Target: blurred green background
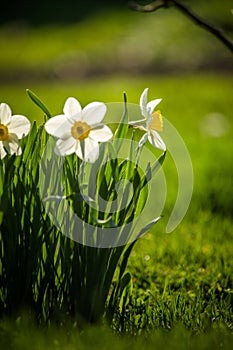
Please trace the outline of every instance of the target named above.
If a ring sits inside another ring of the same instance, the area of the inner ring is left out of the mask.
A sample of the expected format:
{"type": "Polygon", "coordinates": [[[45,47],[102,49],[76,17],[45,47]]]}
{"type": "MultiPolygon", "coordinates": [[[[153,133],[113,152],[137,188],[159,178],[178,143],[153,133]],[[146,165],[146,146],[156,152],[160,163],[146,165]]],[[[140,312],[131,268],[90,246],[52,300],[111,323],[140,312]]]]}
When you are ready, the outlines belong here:
{"type": "MultiPolygon", "coordinates": [[[[126,91],[129,103],[137,103],[144,88],[149,87],[149,99],[163,98],[160,108],[162,113],[177,129],[189,150],[194,170],[194,187],[193,198],[187,214],[180,226],[170,235],[165,235],[165,228],[177,194],[177,176],[175,167],[169,153],[164,165],[168,189],[168,193],[163,220],[135,245],[129,268],[134,278],[134,294],[143,296],[148,287],[156,295],[163,295],[168,285],[190,295],[202,285],[207,293],[217,290],[220,300],[227,300],[228,310],[232,310],[233,298],[227,298],[233,291],[232,271],[233,177],[233,141],[232,137],[233,119],[233,64],[232,53],[213,36],[194,24],[174,8],[161,9],[153,13],[137,13],[129,9],[126,1],[109,2],[105,1],[43,1],[37,3],[26,1],[4,1],[6,10],[1,13],[0,38],[0,101],[9,103],[15,114],[23,114],[34,120],[43,121],[43,113],[27,98],[26,88],[33,90],[44,102],[53,114],[60,114],[67,96],[75,96],[83,105],[92,101],[115,102],[122,101],[122,92],[126,91]]],[[[223,30],[229,38],[233,38],[233,3],[229,0],[216,1],[184,0],[184,3],[209,22],[223,30]]],[[[227,327],[233,330],[233,320],[227,314],[227,327]]]]}
{"type": "MultiPolygon", "coordinates": [[[[92,1],[86,2],[69,0],[65,2],[61,1],[42,1],[38,3],[26,1],[16,2],[6,2],[6,6],[10,7],[8,11],[4,10],[1,17],[0,36],[1,51],[0,56],[0,77],[2,82],[28,82],[54,80],[60,82],[66,80],[78,81],[84,78],[89,80],[94,77],[107,76],[114,74],[129,75],[145,74],[164,75],[191,73],[198,71],[232,71],[232,56],[230,51],[213,36],[195,25],[175,8],[161,9],[152,13],[140,13],[130,10],[126,1],[120,1],[111,2],[111,6],[105,1],[96,2],[92,1]]],[[[198,14],[214,25],[225,31],[227,37],[232,37],[233,29],[232,23],[233,17],[231,0],[220,1],[214,0],[210,2],[187,0],[183,2],[198,14]]]]}

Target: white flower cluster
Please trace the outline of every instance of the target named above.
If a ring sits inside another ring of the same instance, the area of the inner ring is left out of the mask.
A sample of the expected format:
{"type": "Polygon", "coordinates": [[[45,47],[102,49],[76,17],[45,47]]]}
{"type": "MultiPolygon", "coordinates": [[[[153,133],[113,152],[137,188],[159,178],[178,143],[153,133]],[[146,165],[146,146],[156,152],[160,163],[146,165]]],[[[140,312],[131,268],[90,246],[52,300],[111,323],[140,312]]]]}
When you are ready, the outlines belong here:
{"type": "MultiPolygon", "coordinates": [[[[106,142],[112,139],[113,135],[109,127],[102,123],[104,117],[107,109],[106,105],[101,102],[94,102],[90,103],[82,109],[80,104],[74,97],[69,97],[66,101],[63,110],[63,114],[58,115],[51,118],[45,123],[45,129],[47,133],[57,138],[55,151],[57,155],[65,156],[76,153],[79,158],[87,162],[93,163],[98,159],[99,153],[99,142],[106,142]]],[[[11,155],[13,154],[20,155],[22,151],[18,140],[29,134],[31,123],[25,116],[19,115],[12,115],[11,109],[5,102],[0,105],[0,158],[3,159],[7,153],[11,155]]],[[[139,147],[142,147],[147,140],[156,148],[165,151],[166,146],[161,137],[157,131],[162,131],[162,119],[160,111],[153,112],[155,108],[161,101],[161,99],[156,99],[147,103],[148,88],[146,88],[141,95],[140,100],[140,106],[143,120],[128,123],[131,127],[146,131],[139,142],[139,147]]]]}

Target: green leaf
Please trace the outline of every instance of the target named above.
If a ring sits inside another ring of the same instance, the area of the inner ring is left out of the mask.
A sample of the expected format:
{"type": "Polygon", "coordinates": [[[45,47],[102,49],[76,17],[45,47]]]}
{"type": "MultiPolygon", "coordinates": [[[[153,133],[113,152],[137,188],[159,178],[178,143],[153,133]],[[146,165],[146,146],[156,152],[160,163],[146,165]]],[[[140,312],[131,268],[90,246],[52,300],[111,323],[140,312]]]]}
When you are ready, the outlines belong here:
{"type": "Polygon", "coordinates": [[[118,146],[117,147],[117,152],[118,152],[122,144],[124,138],[126,138],[128,131],[128,122],[129,122],[127,104],[127,99],[125,91],[124,93],[124,112],[121,121],[116,130],[114,135],[115,139],[122,139],[122,142],[119,142],[118,146]]]}
{"type": "Polygon", "coordinates": [[[123,255],[122,264],[121,262],[120,269],[119,278],[121,278],[125,271],[128,261],[130,254],[136,242],[136,239],[135,241],[131,243],[127,249],[125,251],[123,255]]]}
{"type": "Polygon", "coordinates": [[[154,175],[161,167],[165,159],[166,155],[166,151],[164,151],[164,152],[154,164],[152,165],[151,170],[152,175],[154,175]]]}
{"type": "Polygon", "coordinates": [[[159,221],[161,217],[158,217],[156,218],[151,221],[145,226],[143,226],[145,227],[141,229],[136,238],[137,239],[139,238],[150,229],[153,225],[159,221]]]}
{"type": "Polygon", "coordinates": [[[31,99],[45,114],[49,119],[50,117],[51,119],[52,115],[49,111],[45,105],[36,94],[31,91],[32,90],[26,89],[26,91],[28,95],[31,99]]]}
{"type": "Polygon", "coordinates": [[[127,303],[128,303],[131,292],[131,287],[132,289],[131,282],[131,276],[129,272],[127,272],[120,280],[119,286],[118,297],[120,300],[119,304],[120,312],[122,312],[127,303]]]}

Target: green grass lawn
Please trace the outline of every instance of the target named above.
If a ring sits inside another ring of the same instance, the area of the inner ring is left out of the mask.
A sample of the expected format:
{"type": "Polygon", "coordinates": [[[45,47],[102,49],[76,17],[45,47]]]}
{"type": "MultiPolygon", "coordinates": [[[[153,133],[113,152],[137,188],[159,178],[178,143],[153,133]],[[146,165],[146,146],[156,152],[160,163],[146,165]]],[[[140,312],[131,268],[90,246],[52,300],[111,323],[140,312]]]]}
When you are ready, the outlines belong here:
{"type": "Polygon", "coordinates": [[[101,79],[84,80],[77,83],[68,83],[29,84],[23,83],[0,86],[1,100],[10,104],[15,112],[24,114],[32,119],[43,120],[42,113],[31,102],[25,92],[25,88],[29,88],[39,95],[54,115],[61,112],[65,99],[69,96],[74,96],[84,105],[91,101],[117,102],[122,100],[122,92],[126,90],[129,103],[137,103],[144,87],[149,87],[150,98],[162,97],[161,110],[166,117],[177,129],[187,145],[192,160],[194,173],[194,188],[192,202],[185,218],[172,234],[165,234],[165,227],[176,197],[177,174],[172,160],[169,154],[165,161],[164,170],[167,179],[168,193],[162,220],[142,238],[136,243],[129,261],[128,270],[132,276],[132,292],[127,296],[126,305],[115,316],[113,327],[115,333],[127,336],[118,338],[112,334],[108,326],[85,328],[81,331],[72,323],[65,319],[59,332],[53,324],[49,330],[36,328],[29,315],[15,320],[0,320],[0,343],[3,349],[11,343],[13,349],[41,349],[45,348],[58,349],[87,349],[93,346],[100,349],[108,348],[110,343],[113,348],[140,348],[145,345],[152,349],[166,346],[170,349],[200,349],[217,348],[230,349],[233,327],[232,309],[233,297],[232,264],[232,213],[233,207],[232,172],[233,168],[232,159],[233,146],[232,137],[232,77],[214,74],[165,77],[149,76],[108,76],[101,79]],[[212,128],[215,119],[208,119],[212,113],[222,114],[216,127],[223,130],[220,136],[214,136],[216,130],[212,128]],[[133,339],[130,335],[140,335],[133,339]]]}

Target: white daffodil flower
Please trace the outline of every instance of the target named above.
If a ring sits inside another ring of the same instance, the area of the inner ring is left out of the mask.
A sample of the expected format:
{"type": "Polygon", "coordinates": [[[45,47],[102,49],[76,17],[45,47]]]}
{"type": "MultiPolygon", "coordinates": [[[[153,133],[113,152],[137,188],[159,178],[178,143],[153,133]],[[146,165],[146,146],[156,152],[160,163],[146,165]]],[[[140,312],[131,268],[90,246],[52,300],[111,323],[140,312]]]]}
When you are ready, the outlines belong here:
{"type": "Polygon", "coordinates": [[[166,145],[157,131],[162,131],[163,126],[161,114],[159,110],[153,113],[156,106],[160,103],[162,99],[156,99],[151,101],[147,103],[148,95],[148,88],[146,88],[141,95],[140,100],[140,107],[142,115],[144,119],[137,121],[130,122],[130,126],[134,127],[146,132],[142,137],[139,142],[139,148],[143,146],[147,140],[156,148],[160,149],[165,152],[166,148],[166,145]],[[147,123],[145,127],[137,124],[142,123],[147,123]]]}
{"type": "Polygon", "coordinates": [[[19,140],[28,134],[30,130],[31,125],[29,120],[25,116],[21,115],[12,115],[12,112],[9,106],[5,103],[1,103],[0,106],[0,159],[3,159],[7,153],[11,155],[15,154],[19,155],[23,152],[19,144],[19,140]]]}
{"type": "Polygon", "coordinates": [[[105,104],[100,102],[92,102],[82,109],[80,104],[74,97],[69,97],[66,101],[63,110],[63,114],[55,116],[47,121],[45,124],[45,130],[51,135],[59,139],[57,140],[55,150],[56,154],[63,156],[69,155],[75,152],[79,158],[88,162],[94,163],[99,155],[99,146],[98,142],[107,142],[112,138],[113,134],[109,127],[101,123],[102,119],[103,119],[107,109],[105,104]]]}

